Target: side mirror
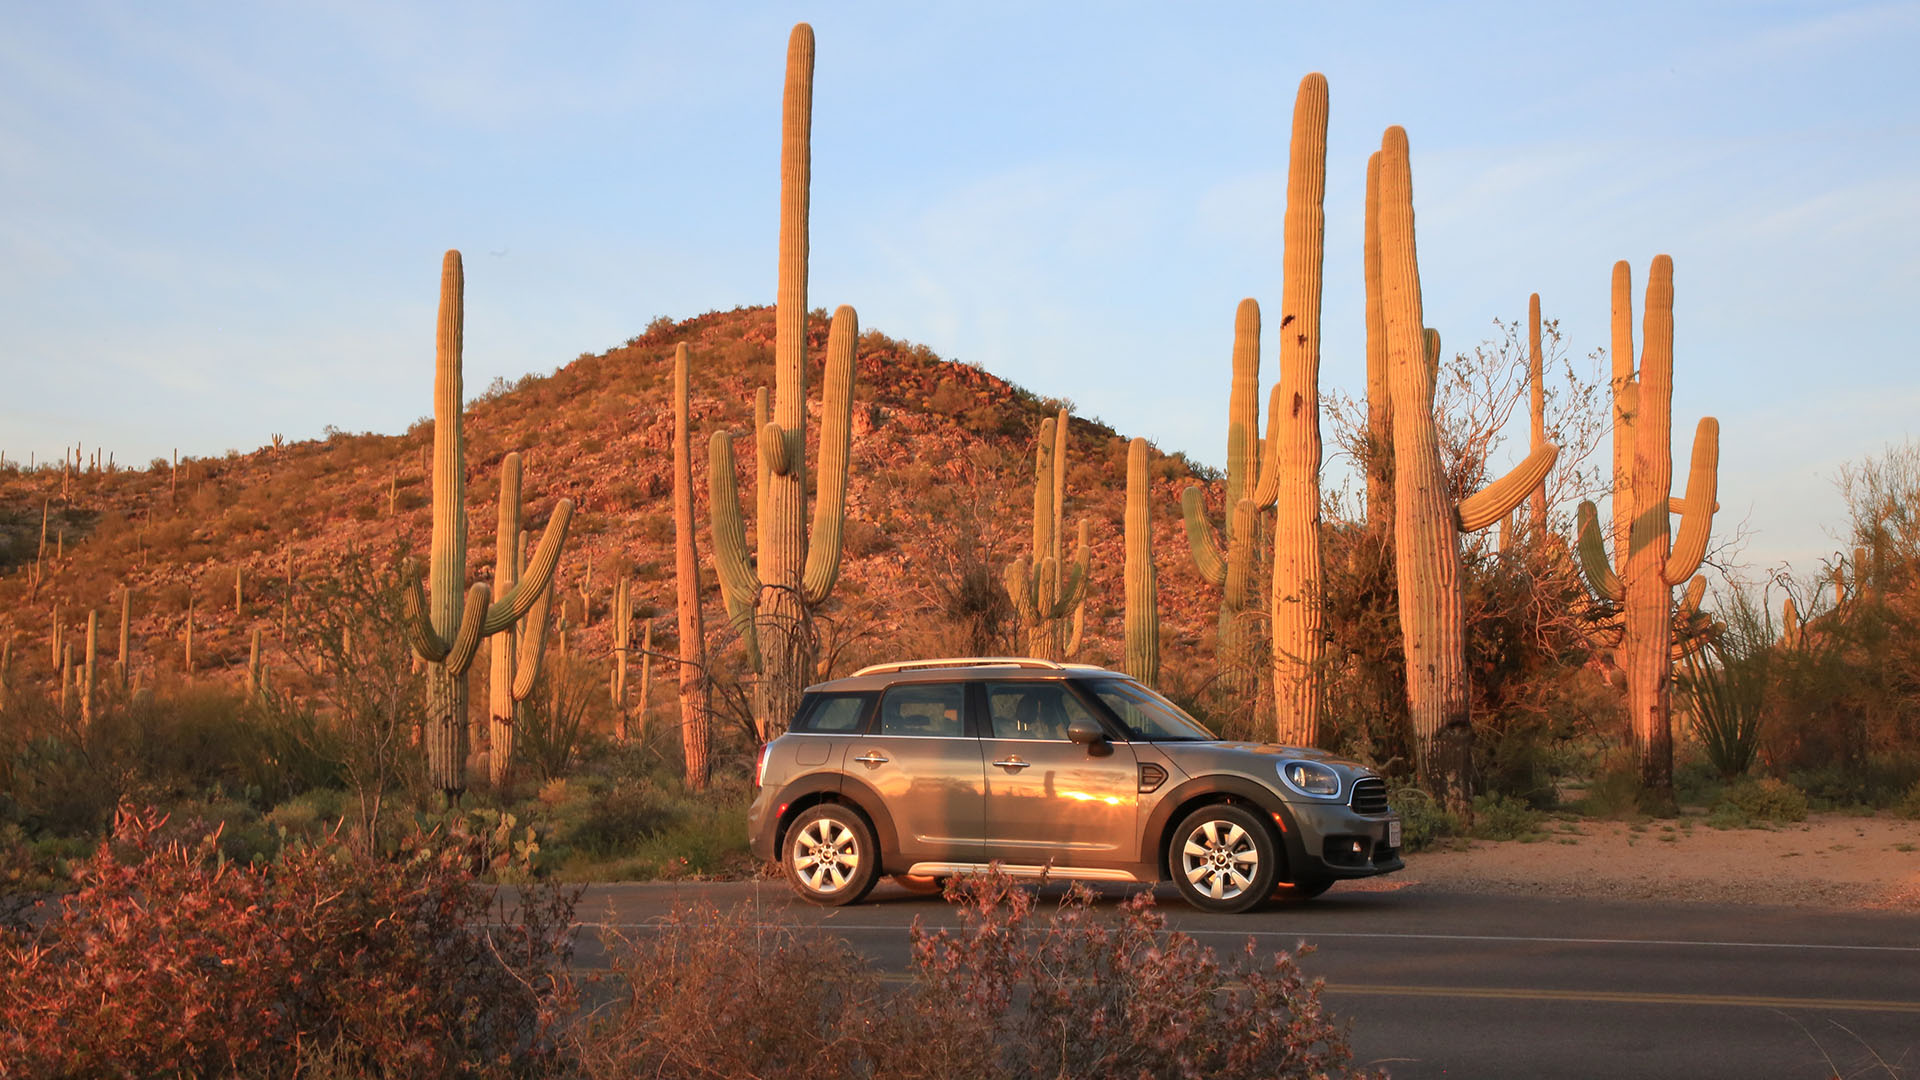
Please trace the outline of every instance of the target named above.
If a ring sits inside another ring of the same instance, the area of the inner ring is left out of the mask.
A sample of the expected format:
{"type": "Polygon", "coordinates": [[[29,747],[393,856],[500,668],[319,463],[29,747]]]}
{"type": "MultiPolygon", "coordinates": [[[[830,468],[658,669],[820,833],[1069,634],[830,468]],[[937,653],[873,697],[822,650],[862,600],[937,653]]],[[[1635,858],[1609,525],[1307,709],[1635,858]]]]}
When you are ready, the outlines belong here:
{"type": "Polygon", "coordinates": [[[1071,720],[1067,730],[1068,737],[1072,742],[1090,747],[1102,745],[1108,740],[1105,731],[1091,719],[1083,717],[1071,720]]]}

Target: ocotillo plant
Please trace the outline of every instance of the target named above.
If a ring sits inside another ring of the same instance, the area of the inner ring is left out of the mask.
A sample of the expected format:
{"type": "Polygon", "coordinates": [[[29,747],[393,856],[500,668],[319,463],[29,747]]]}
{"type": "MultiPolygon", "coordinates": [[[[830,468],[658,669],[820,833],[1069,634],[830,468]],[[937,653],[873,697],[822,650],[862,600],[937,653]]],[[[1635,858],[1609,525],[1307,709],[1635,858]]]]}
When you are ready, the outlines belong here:
{"type": "MultiPolygon", "coordinates": [[[[1217,626],[1219,680],[1225,690],[1236,695],[1250,694],[1257,668],[1257,637],[1252,622],[1257,509],[1272,504],[1279,474],[1270,461],[1279,440],[1266,439],[1267,453],[1263,457],[1259,405],[1261,316],[1258,303],[1250,298],[1242,300],[1236,310],[1229,403],[1227,461],[1225,480],[1226,534],[1224,540],[1206,516],[1203,488],[1192,484],[1182,491],[1181,507],[1191,555],[1202,580],[1223,590],[1217,626]],[[1249,504],[1245,513],[1239,510],[1241,502],[1249,504]]],[[[1271,395],[1269,419],[1279,416],[1282,388],[1276,383],[1271,395]]]]}
{"type": "Polygon", "coordinates": [[[430,557],[430,597],[423,595],[419,578],[410,574],[407,582],[408,632],[413,649],[427,665],[427,713],[424,734],[428,755],[429,782],[452,797],[466,788],[468,672],[482,639],[510,628],[528,615],[552,581],[573,509],[571,500],[560,499],[525,573],[495,601],[486,582],[466,585],[465,469],[462,412],[463,271],[459,251],[448,251],[444,257],[437,333],[432,498],[433,538],[430,557]]]}
{"type": "Polygon", "coordinates": [[[1324,76],[1314,72],[1303,78],[1298,88],[1293,121],[1284,240],[1283,316],[1280,332],[1280,410],[1269,418],[1268,439],[1278,447],[1272,458],[1277,477],[1271,605],[1277,740],[1285,744],[1311,746],[1318,742],[1323,656],[1325,651],[1320,488],[1321,444],[1318,385],[1324,234],[1325,165],[1329,90],[1324,76]]]}
{"type": "Polygon", "coordinates": [[[850,442],[857,316],[850,306],[837,308],[830,327],[822,422],[820,483],[810,543],[807,524],[806,354],[808,215],[814,38],[811,27],[801,22],[790,35],[783,103],[779,269],[775,316],[775,388],[771,420],[755,434],[766,465],[759,503],[757,566],[748,564],[729,435],[717,431],[710,446],[709,479],[715,566],[732,623],[746,640],[751,667],[762,674],[755,687],[756,724],[763,738],[782,732],[814,672],[817,643],[811,629],[810,610],[829,596],[840,569],[850,442]]]}
{"type": "Polygon", "coordinates": [[[1159,660],[1159,622],[1157,604],[1157,574],[1152,552],[1151,493],[1147,441],[1136,437],[1129,444],[1125,517],[1124,616],[1124,671],[1149,687],[1157,683],[1159,660]]]}
{"type": "Polygon", "coordinates": [[[1063,530],[1068,413],[1063,407],[1057,416],[1042,421],[1036,442],[1031,554],[1019,558],[1005,570],[1004,583],[1025,633],[1029,656],[1062,660],[1078,648],[1078,633],[1068,640],[1065,623],[1072,617],[1076,628],[1083,624],[1075,615],[1083,601],[1090,560],[1087,531],[1083,521],[1073,562],[1068,566],[1063,557],[1063,530]]]}
{"type": "MultiPolygon", "coordinates": [[[[487,744],[489,781],[496,790],[505,789],[511,777],[517,730],[540,673],[554,589],[550,580],[526,615],[511,631],[495,634],[491,642],[487,744]]],[[[495,603],[505,600],[521,579],[525,561],[526,534],[522,527],[522,458],[518,452],[510,452],[503,458],[496,538],[496,567],[492,590],[495,603]]]]}
{"type": "Polygon", "coordinates": [[[1389,127],[1382,142],[1378,201],[1382,300],[1388,335],[1393,416],[1395,520],[1395,559],[1409,708],[1414,727],[1417,770],[1423,779],[1442,790],[1450,809],[1469,809],[1472,732],[1465,661],[1464,600],[1460,562],[1460,534],[1491,526],[1519,504],[1551,468],[1558,450],[1550,446],[1534,453],[1507,475],[1456,505],[1451,501],[1433,416],[1435,374],[1439,356],[1438,336],[1424,327],[1416,246],[1409,153],[1404,129],[1389,127]]]}
{"type": "MultiPolygon", "coordinates": [[[[1652,263],[1647,287],[1639,371],[1623,394],[1632,417],[1631,519],[1624,570],[1616,574],[1596,573],[1605,569],[1594,511],[1583,505],[1582,558],[1590,587],[1603,598],[1623,603],[1625,615],[1625,667],[1633,735],[1645,785],[1654,792],[1670,799],[1672,777],[1671,689],[1674,619],[1672,588],[1694,576],[1705,555],[1717,498],[1718,420],[1709,416],[1698,421],[1684,504],[1672,499],[1671,409],[1673,362],[1673,294],[1671,257],[1660,254],[1652,263]],[[1673,537],[1670,516],[1677,507],[1683,516],[1678,537],[1673,537]]],[[[1616,310],[1620,307],[1619,286],[1625,275],[1615,270],[1616,310]]]]}
{"type": "MultiPolygon", "coordinates": [[[[705,790],[710,777],[710,688],[705,676],[705,646],[699,570],[694,532],[694,510],[690,426],[690,364],[688,347],[682,342],[675,348],[673,474],[679,694],[683,753],[687,786],[693,790],[705,790]]],[[[764,480],[757,492],[766,490],[764,480]]]]}

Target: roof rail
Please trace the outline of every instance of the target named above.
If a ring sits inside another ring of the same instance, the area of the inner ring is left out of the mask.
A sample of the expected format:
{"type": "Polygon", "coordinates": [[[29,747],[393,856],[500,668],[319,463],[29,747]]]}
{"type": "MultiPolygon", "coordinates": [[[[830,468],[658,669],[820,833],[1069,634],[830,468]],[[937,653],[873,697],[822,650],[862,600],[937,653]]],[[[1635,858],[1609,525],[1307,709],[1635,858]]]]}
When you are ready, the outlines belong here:
{"type": "Polygon", "coordinates": [[[1020,657],[973,657],[969,658],[951,658],[884,663],[867,666],[852,673],[851,677],[898,672],[910,670],[955,667],[1006,666],[1037,669],[1066,670],[1068,666],[1050,660],[1020,657]]]}

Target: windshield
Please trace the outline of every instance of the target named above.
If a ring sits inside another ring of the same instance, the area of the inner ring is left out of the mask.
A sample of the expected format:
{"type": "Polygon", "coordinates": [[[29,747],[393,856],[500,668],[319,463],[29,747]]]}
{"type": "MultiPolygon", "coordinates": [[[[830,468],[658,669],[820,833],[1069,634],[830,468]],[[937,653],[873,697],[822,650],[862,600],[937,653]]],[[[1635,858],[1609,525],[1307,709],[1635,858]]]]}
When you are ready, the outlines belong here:
{"type": "Polygon", "coordinates": [[[1152,742],[1213,740],[1215,736],[1174,704],[1140,684],[1128,679],[1102,679],[1090,683],[1089,688],[1118,718],[1128,732],[1131,740],[1152,742]]]}

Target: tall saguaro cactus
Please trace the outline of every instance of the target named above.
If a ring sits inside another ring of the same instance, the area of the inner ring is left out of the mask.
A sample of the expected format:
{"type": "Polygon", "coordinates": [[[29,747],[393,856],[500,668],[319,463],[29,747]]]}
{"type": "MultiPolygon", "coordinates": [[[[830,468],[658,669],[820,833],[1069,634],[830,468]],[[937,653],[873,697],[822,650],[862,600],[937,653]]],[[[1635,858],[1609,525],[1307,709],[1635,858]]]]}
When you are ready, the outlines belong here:
{"type": "MultiPolygon", "coordinates": [[[[551,579],[522,620],[510,630],[494,635],[491,641],[489,691],[488,767],[490,783],[499,790],[510,781],[518,726],[525,717],[525,704],[534,690],[543,660],[553,594],[551,579]]],[[[491,593],[496,603],[506,598],[519,582],[525,568],[522,520],[522,460],[519,452],[510,452],[503,458],[496,542],[496,569],[491,593]]]]}
{"type": "Polygon", "coordinates": [[[686,343],[676,345],[674,364],[674,386],[673,485],[678,635],[678,674],[682,743],[686,782],[690,790],[705,790],[710,778],[711,731],[710,726],[710,685],[706,677],[704,632],[699,569],[694,532],[694,508],[690,422],[690,357],[686,343]]]}
{"type": "MultiPolygon", "coordinates": [[[[1532,293],[1529,302],[1530,452],[1537,452],[1547,444],[1545,417],[1544,362],[1539,293],[1532,293]]],[[[1548,507],[1544,476],[1541,481],[1530,494],[1531,524],[1529,535],[1537,541],[1546,536],[1548,507]]]]}
{"type": "MultiPolygon", "coordinates": [[[[1124,671],[1149,687],[1157,684],[1159,664],[1159,621],[1157,605],[1157,574],[1152,552],[1151,483],[1147,440],[1136,437],[1129,443],[1125,515],[1124,614],[1124,671]]],[[[1250,503],[1243,500],[1239,505],[1247,507],[1251,517],[1250,503]]]]}
{"type": "Polygon", "coordinates": [[[1377,151],[1369,157],[1366,179],[1363,237],[1363,267],[1365,283],[1367,418],[1366,462],[1367,516],[1369,528],[1381,529],[1390,528],[1393,503],[1392,396],[1390,387],[1389,358],[1381,281],[1381,254],[1378,205],[1381,154],[1377,151]]]}
{"type": "MultiPolygon", "coordinates": [[[[1590,587],[1603,598],[1623,603],[1625,618],[1625,666],[1632,731],[1645,785],[1657,793],[1670,794],[1672,781],[1671,684],[1674,625],[1672,589],[1692,578],[1704,559],[1717,502],[1718,420],[1703,417],[1696,428],[1684,503],[1672,499],[1671,415],[1673,360],[1673,290],[1671,257],[1659,254],[1652,262],[1646,292],[1642,345],[1638,374],[1621,389],[1631,421],[1630,498],[1625,557],[1618,573],[1609,573],[1601,547],[1596,513],[1590,503],[1581,505],[1581,554],[1590,587]],[[1683,515],[1679,535],[1673,535],[1670,517],[1677,510],[1683,515]]],[[[1616,348],[1621,309],[1631,302],[1620,295],[1627,274],[1615,267],[1616,348]]],[[[1630,323],[1626,345],[1631,350],[1630,323]]],[[[1616,443],[1624,437],[1616,428],[1616,443]]]]}
{"type": "Polygon", "coordinates": [[[1417,769],[1429,784],[1441,788],[1450,806],[1463,809],[1469,798],[1472,734],[1465,656],[1464,600],[1460,563],[1459,535],[1491,526],[1524,500],[1551,468],[1558,451],[1551,444],[1533,453],[1510,473],[1454,506],[1451,500],[1432,413],[1439,337],[1424,327],[1415,234],[1409,151],[1404,129],[1394,125],[1383,136],[1378,204],[1383,308],[1387,328],[1393,413],[1395,524],[1395,557],[1409,709],[1415,732],[1417,769]]]}
{"type": "Polygon", "coordinates": [[[432,497],[433,534],[426,596],[416,575],[407,580],[408,633],[410,644],[427,666],[427,713],[424,732],[430,783],[452,796],[466,788],[468,673],[482,639],[510,629],[529,614],[551,584],[573,510],[572,500],[560,499],[524,574],[496,600],[487,582],[466,583],[466,533],[462,366],[464,274],[459,251],[451,250],[444,256],[437,332],[432,497]]]}
{"type": "MultiPolygon", "coordinates": [[[[1036,446],[1031,555],[1018,558],[1005,572],[1004,584],[1025,633],[1029,656],[1061,660],[1078,648],[1078,632],[1069,641],[1065,622],[1080,610],[1091,563],[1086,522],[1080,524],[1077,549],[1070,565],[1065,561],[1063,532],[1068,413],[1063,407],[1057,416],[1041,422],[1036,446]]],[[[1074,618],[1076,630],[1082,623],[1074,618]]]]}
{"type": "Polygon", "coordinates": [[[1271,599],[1277,740],[1285,744],[1310,746],[1318,742],[1323,658],[1325,648],[1321,535],[1321,442],[1318,389],[1324,236],[1324,208],[1328,91],[1324,75],[1311,72],[1299,84],[1294,111],[1286,212],[1278,409],[1269,418],[1269,438],[1274,444],[1276,522],[1271,599]]]}
{"type": "Polygon", "coordinates": [[[756,726],[767,739],[784,730],[814,669],[816,641],[811,631],[810,610],[829,596],[840,570],[850,446],[857,316],[850,306],[836,309],[829,332],[822,419],[820,483],[810,539],[807,524],[806,345],[810,147],[814,42],[812,27],[800,22],[790,34],[783,105],[778,282],[775,317],[775,388],[771,420],[755,434],[762,457],[757,567],[748,563],[729,434],[717,431],[710,444],[709,481],[715,568],[732,622],[745,641],[751,666],[761,674],[755,693],[756,726]]]}

